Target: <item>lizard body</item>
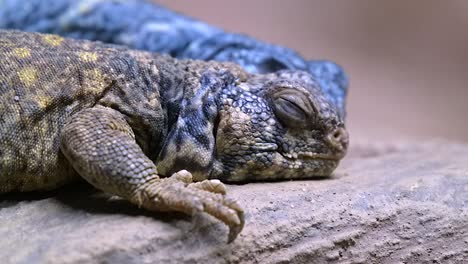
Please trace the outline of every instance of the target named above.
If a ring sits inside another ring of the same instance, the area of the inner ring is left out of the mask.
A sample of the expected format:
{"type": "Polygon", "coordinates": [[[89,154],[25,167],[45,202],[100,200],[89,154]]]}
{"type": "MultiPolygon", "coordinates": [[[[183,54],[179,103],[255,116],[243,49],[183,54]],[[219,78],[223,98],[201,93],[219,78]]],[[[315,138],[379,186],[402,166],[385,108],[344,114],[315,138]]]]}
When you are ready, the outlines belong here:
{"type": "Polygon", "coordinates": [[[219,180],[230,182],[244,182],[261,180],[297,179],[330,175],[346,152],[348,140],[341,111],[327,99],[316,82],[308,73],[300,71],[281,71],[269,74],[250,74],[235,64],[209,61],[179,60],[167,56],[90,41],[65,39],[55,35],[0,30],[0,193],[54,189],[81,177],[99,189],[117,195],[149,210],[160,211],[177,211],[189,214],[204,211],[225,222],[230,228],[229,242],[233,240],[243,227],[243,212],[241,206],[225,196],[225,187],[219,180]]]}

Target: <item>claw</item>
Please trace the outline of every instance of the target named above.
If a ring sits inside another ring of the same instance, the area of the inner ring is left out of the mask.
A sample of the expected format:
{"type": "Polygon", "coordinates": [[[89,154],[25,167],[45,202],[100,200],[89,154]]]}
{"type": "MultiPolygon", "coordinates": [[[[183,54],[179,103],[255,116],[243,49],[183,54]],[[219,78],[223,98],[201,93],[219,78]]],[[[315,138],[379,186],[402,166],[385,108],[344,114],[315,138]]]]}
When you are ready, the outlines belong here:
{"type": "Polygon", "coordinates": [[[240,223],[237,225],[235,225],[229,226],[229,232],[227,244],[228,242],[228,244],[235,240],[240,232],[241,232],[244,226],[245,222],[244,214],[243,211],[239,211],[238,216],[240,223]]]}
{"type": "Polygon", "coordinates": [[[235,211],[231,209],[230,211],[229,209],[228,217],[231,222],[234,222],[235,225],[240,225],[241,223],[241,218],[240,220],[239,216],[236,211],[235,211]]]}
{"type": "Polygon", "coordinates": [[[218,180],[207,180],[191,184],[192,176],[189,172],[182,170],[165,179],[159,180],[150,185],[145,185],[142,196],[140,192],[135,195],[134,201],[139,204],[148,209],[158,211],[177,211],[192,215],[202,212],[208,213],[226,224],[229,228],[228,243],[232,242],[242,230],[245,222],[243,209],[236,201],[225,196],[226,189],[224,184],[218,180]]]}
{"type": "Polygon", "coordinates": [[[237,203],[238,202],[230,198],[225,198],[224,203],[229,207],[241,213],[243,213],[243,210],[242,207],[237,203]]]}

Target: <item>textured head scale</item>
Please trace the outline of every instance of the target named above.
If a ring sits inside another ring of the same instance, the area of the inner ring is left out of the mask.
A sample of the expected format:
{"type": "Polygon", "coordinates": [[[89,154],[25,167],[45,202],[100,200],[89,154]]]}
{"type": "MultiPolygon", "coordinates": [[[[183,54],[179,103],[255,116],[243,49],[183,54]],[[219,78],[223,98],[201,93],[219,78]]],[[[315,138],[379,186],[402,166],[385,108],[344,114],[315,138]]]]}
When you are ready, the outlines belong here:
{"type": "Polygon", "coordinates": [[[348,135],[345,129],[342,111],[325,96],[318,84],[308,73],[300,71],[280,71],[266,75],[252,75],[246,81],[222,90],[220,103],[219,122],[215,130],[216,136],[216,158],[215,169],[212,176],[228,181],[243,181],[308,178],[318,176],[329,176],[346,153],[348,145],[348,135]]]}

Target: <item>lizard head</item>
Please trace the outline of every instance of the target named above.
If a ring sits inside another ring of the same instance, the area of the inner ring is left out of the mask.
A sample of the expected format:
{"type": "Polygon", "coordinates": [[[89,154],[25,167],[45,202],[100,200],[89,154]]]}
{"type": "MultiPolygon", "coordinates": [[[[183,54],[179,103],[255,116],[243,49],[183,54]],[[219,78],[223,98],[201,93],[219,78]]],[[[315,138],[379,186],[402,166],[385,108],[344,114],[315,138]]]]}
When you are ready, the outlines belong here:
{"type": "Polygon", "coordinates": [[[309,73],[299,71],[281,71],[265,75],[252,75],[244,81],[235,86],[223,90],[220,98],[221,107],[215,129],[216,145],[216,162],[214,171],[220,179],[233,182],[238,181],[264,180],[309,178],[319,176],[329,176],[346,153],[348,145],[348,134],[345,128],[342,113],[324,94],[318,84],[309,73]]]}

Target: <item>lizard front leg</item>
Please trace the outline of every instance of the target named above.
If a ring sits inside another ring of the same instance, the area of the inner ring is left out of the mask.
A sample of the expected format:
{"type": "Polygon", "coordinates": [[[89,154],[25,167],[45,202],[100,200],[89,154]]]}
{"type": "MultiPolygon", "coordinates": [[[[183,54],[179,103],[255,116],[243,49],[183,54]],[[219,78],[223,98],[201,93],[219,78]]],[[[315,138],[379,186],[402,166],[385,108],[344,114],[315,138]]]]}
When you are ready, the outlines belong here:
{"type": "Polygon", "coordinates": [[[198,212],[205,212],[219,219],[230,227],[229,242],[233,241],[242,229],[244,222],[243,211],[236,202],[225,197],[225,187],[217,180],[198,183],[192,183],[192,175],[186,171],[180,171],[167,178],[160,178],[155,165],[143,152],[136,142],[131,128],[125,120],[122,114],[113,109],[101,106],[97,106],[80,112],[74,115],[64,127],[61,136],[61,150],[78,173],[91,184],[106,192],[120,196],[137,205],[153,211],[176,211],[192,215],[198,212]]]}

